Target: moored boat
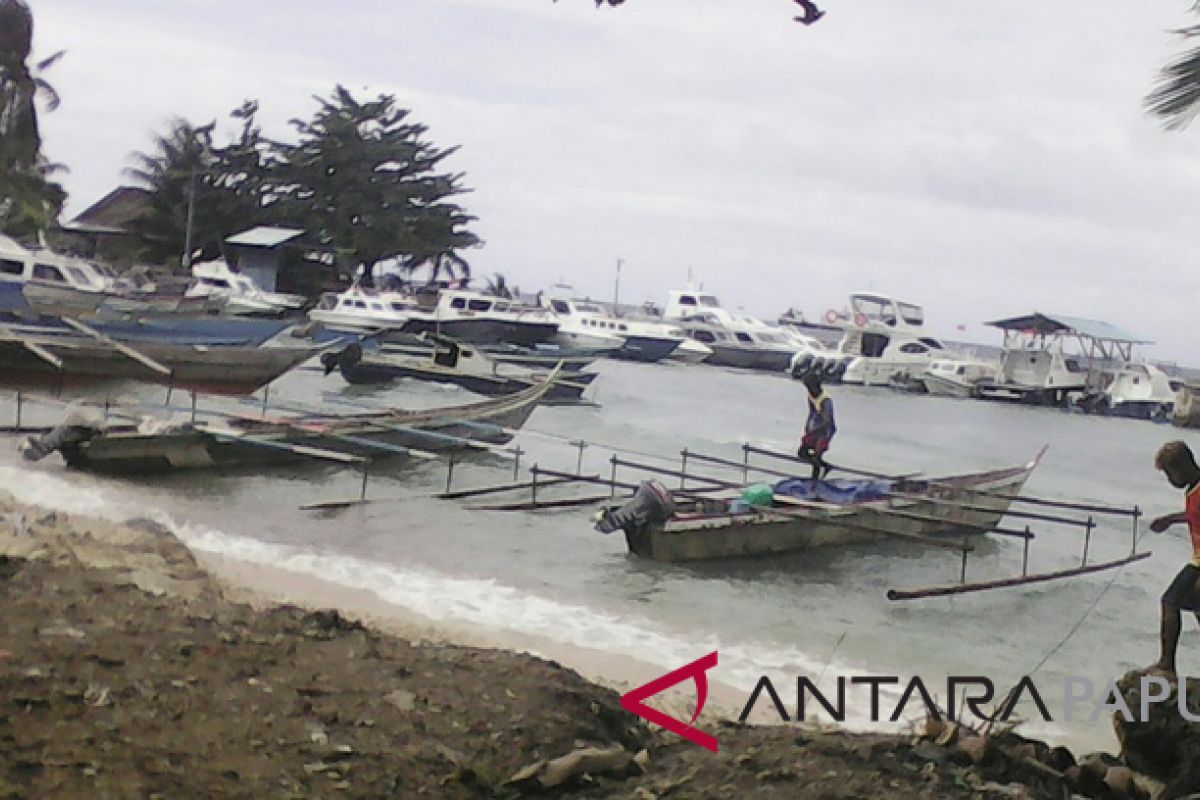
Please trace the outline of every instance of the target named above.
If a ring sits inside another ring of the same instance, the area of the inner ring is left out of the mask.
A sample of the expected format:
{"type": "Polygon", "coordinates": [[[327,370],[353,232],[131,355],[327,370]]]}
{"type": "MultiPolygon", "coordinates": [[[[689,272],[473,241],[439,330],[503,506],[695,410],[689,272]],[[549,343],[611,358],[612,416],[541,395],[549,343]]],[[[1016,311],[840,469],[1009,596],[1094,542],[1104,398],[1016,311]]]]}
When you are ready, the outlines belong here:
{"type": "Polygon", "coordinates": [[[936,537],[980,535],[998,524],[1045,452],[1045,447],[1035,458],[1020,466],[950,476],[933,480],[909,480],[824,482],[817,500],[798,499],[786,491],[804,482],[793,478],[774,486],[774,504],[761,508],[721,499],[696,500],[678,506],[660,494],[642,491],[623,510],[609,511],[597,528],[606,532],[622,528],[630,553],[664,562],[677,562],[766,556],[818,547],[852,544],[888,538],[931,539],[936,537]]]}
{"type": "Polygon", "coordinates": [[[58,450],[72,468],[119,474],[151,473],[165,470],[255,466],[324,459],[349,463],[404,455],[407,448],[442,452],[468,450],[482,444],[503,444],[511,440],[514,430],[523,426],[552,384],[545,382],[516,395],[464,405],[415,411],[374,410],[343,414],[306,414],[288,417],[225,416],[216,421],[166,425],[160,422],[145,425],[125,424],[110,427],[69,421],[47,437],[29,439],[24,448],[27,459],[36,460],[58,450]]]}

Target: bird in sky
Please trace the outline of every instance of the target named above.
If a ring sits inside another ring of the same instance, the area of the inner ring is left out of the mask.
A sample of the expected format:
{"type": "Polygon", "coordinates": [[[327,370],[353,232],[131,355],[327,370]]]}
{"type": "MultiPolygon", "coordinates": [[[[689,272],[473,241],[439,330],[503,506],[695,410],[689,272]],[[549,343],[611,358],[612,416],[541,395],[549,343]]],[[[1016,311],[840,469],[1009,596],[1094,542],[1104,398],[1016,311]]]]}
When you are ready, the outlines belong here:
{"type": "Polygon", "coordinates": [[[815,3],[810,0],[795,0],[793,1],[803,9],[803,15],[794,17],[795,21],[799,22],[807,26],[812,24],[824,16],[826,12],[817,7],[815,3]]]}

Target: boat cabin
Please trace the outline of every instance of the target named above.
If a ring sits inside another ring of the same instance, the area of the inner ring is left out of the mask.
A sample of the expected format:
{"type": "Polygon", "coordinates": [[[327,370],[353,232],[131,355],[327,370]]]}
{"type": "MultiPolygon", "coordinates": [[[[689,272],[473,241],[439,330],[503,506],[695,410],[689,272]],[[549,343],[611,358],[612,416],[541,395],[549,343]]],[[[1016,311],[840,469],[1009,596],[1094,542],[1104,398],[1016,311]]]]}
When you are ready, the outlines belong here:
{"type": "Polygon", "coordinates": [[[111,290],[117,275],[111,269],[79,258],[58,254],[44,248],[26,249],[8,237],[0,236],[0,281],[22,284],[31,283],[92,293],[100,293],[111,290]]]}

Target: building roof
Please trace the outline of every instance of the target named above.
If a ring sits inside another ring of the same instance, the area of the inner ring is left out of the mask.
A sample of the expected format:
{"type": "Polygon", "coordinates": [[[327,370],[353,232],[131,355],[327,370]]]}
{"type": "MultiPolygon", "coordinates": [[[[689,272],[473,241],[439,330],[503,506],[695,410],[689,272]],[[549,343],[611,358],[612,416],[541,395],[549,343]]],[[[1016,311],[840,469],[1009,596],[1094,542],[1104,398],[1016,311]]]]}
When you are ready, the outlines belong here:
{"type": "Polygon", "coordinates": [[[115,189],[74,218],[65,228],[69,230],[87,233],[130,233],[134,221],[148,210],[150,191],[136,187],[122,186],[115,189]]]}
{"type": "Polygon", "coordinates": [[[275,247],[301,236],[305,231],[301,229],[297,229],[267,226],[258,226],[229,237],[225,240],[227,244],[254,247],[275,247]]]}
{"type": "Polygon", "coordinates": [[[1108,323],[1101,321],[1056,314],[1046,314],[1036,311],[1028,315],[985,323],[991,326],[1011,331],[1032,332],[1045,335],[1065,334],[1076,335],[1097,340],[1137,344],[1151,344],[1152,342],[1108,323]]]}

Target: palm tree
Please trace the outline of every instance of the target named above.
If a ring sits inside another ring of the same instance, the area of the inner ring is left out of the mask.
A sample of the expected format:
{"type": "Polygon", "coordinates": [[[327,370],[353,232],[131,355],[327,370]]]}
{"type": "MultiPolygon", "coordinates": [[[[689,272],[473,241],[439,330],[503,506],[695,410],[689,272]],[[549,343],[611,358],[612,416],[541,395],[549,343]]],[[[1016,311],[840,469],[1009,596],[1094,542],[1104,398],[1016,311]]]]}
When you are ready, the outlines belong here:
{"type": "Polygon", "coordinates": [[[145,256],[155,261],[165,262],[183,252],[185,263],[191,258],[190,229],[199,232],[195,242],[202,248],[210,244],[211,235],[219,236],[221,232],[210,230],[203,208],[196,201],[196,196],[208,182],[207,173],[212,157],[212,136],[216,121],[198,127],[183,118],[174,118],[167,133],[155,135],[152,152],[137,152],[131,155],[132,165],[124,174],[149,191],[148,208],[133,225],[148,244],[145,256]],[[189,222],[189,214],[196,213],[199,206],[201,215],[199,223],[189,222]]]}
{"type": "MultiPolygon", "coordinates": [[[[1166,65],[1160,72],[1155,86],[1146,99],[1146,106],[1150,113],[1161,118],[1169,129],[1178,130],[1187,126],[1200,108],[1200,47],[1192,47],[1166,65]]],[[[1200,23],[1176,31],[1186,42],[1200,37],[1200,23]]],[[[1193,12],[1200,12],[1200,1],[1192,7],[1193,12]]]]}
{"type": "Polygon", "coordinates": [[[0,0],[0,188],[0,229],[19,235],[39,235],[54,223],[66,198],[64,188],[48,179],[51,175],[62,170],[61,165],[51,165],[41,152],[41,139],[37,118],[36,99],[45,99],[47,110],[54,111],[59,105],[58,94],[42,75],[63,56],[62,50],[36,64],[32,70],[26,65],[32,50],[33,19],[28,6],[21,0],[0,0]]]}

